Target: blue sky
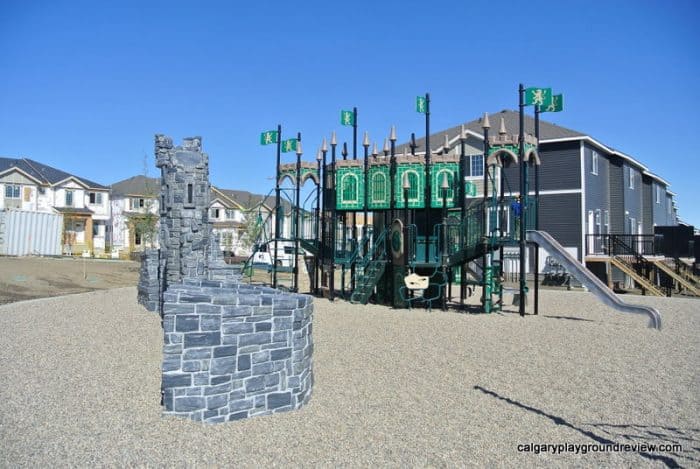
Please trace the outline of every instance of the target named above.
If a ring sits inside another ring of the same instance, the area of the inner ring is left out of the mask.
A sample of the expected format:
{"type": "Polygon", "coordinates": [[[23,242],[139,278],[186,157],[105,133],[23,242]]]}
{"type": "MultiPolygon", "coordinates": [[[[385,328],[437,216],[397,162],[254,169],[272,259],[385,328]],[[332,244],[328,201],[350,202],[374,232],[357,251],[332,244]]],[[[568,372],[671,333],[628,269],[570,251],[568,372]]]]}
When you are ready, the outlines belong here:
{"type": "Polygon", "coordinates": [[[282,124],[286,137],[301,132],[306,160],[313,160],[322,137],[336,129],[340,140],[351,141],[351,129],[339,125],[339,110],[359,107],[359,127],[381,146],[391,125],[396,125],[400,143],[424,132],[423,118],[414,111],[415,95],[431,92],[432,130],[441,130],[478,117],[483,113],[517,108],[517,85],[546,86],[565,94],[565,112],[544,115],[547,120],[583,132],[634,157],[672,184],[682,219],[700,227],[700,204],[696,203],[700,158],[697,154],[700,54],[700,3],[693,1],[476,1],[230,2],[81,2],[0,0],[0,156],[28,157],[107,185],[143,172],[145,159],[151,176],[158,175],[153,162],[153,135],[162,132],[179,143],[184,136],[200,135],[210,158],[212,184],[264,193],[273,187],[275,149],[258,145],[260,132],[282,124]]]}

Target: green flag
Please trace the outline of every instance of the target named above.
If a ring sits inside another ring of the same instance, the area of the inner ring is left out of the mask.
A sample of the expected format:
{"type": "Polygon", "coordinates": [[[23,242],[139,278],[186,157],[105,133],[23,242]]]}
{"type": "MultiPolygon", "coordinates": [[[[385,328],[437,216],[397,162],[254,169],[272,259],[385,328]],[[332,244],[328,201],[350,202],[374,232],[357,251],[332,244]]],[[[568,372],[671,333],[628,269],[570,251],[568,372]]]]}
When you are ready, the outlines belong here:
{"type": "Polygon", "coordinates": [[[261,133],[260,138],[260,144],[262,145],[266,145],[279,142],[278,141],[278,133],[276,130],[266,131],[261,133]]]}
{"type": "Polygon", "coordinates": [[[424,115],[427,111],[427,101],[425,97],[423,96],[420,96],[416,97],[416,111],[419,113],[424,113],[424,115]]]}
{"type": "Polygon", "coordinates": [[[563,97],[562,93],[557,95],[552,95],[551,101],[549,105],[544,107],[540,107],[540,112],[559,112],[563,110],[563,97]]]}
{"type": "Polygon", "coordinates": [[[295,139],[289,139],[281,142],[281,151],[284,152],[289,152],[296,151],[297,149],[297,142],[299,142],[295,139]]]}
{"type": "Polygon", "coordinates": [[[341,124],[347,126],[353,126],[355,123],[355,118],[354,113],[353,111],[341,110],[341,124]]]}
{"type": "Polygon", "coordinates": [[[550,105],[552,93],[550,88],[527,88],[525,91],[525,105],[539,105],[541,109],[550,105]]]}

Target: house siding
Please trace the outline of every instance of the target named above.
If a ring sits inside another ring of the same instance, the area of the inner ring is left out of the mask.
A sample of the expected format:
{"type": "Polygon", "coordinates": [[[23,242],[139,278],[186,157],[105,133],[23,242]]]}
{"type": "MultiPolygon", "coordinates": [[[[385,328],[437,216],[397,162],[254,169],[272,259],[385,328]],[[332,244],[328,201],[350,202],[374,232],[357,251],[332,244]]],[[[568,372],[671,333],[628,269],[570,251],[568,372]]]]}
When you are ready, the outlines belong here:
{"type": "Polygon", "coordinates": [[[637,224],[642,221],[642,188],[641,173],[637,168],[625,163],[623,167],[624,207],[624,233],[633,234],[637,234],[637,224]],[[635,226],[631,227],[628,221],[633,218],[635,219],[635,226]],[[630,188],[630,177],[634,180],[633,188],[630,188]]]}
{"type": "Polygon", "coordinates": [[[572,193],[574,194],[544,194],[540,195],[540,206],[539,210],[540,222],[540,229],[546,231],[550,234],[564,247],[575,247],[578,253],[577,258],[582,261],[581,231],[580,214],[582,209],[581,204],[582,199],[580,194],[572,193]]]}
{"type": "MultiPolygon", "coordinates": [[[[585,215],[586,225],[589,221],[588,212],[591,211],[595,212],[600,210],[600,233],[605,233],[606,228],[605,223],[605,211],[610,212],[610,162],[607,155],[596,149],[584,143],[584,173],[586,192],[585,215]],[[593,155],[594,151],[598,156],[598,169],[597,174],[593,174],[593,155]]],[[[595,233],[595,226],[585,226],[585,233],[595,233]]]]}
{"type": "MultiPolygon", "coordinates": [[[[581,189],[580,160],[580,145],[578,141],[547,144],[542,144],[539,151],[541,163],[539,170],[540,191],[547,191],[581,189]]],[[[504,168],[505,182],[505,192],[519,192],[519,164],[504,168]]],[[[535,171],[530,167],[529,174],[529,189],[534,192],[535,171]]]]}
{"type": "Polygon", "coordinates": [[[656,185],[649,176],[642,175],[642,225],[644,234],[653,234],[653,227],[654,225],[653,218],[654,194],[654,189],[656,185]]]}
{"type": "Polygon", "coordinates": [[[623,162],[621,158],[612,155],[609,159],[609,175],[610,187],[609,191],[610,209],[610,231],[614,234],[620,234],[624,232],[625,211],[623,182],[623,162]]]}

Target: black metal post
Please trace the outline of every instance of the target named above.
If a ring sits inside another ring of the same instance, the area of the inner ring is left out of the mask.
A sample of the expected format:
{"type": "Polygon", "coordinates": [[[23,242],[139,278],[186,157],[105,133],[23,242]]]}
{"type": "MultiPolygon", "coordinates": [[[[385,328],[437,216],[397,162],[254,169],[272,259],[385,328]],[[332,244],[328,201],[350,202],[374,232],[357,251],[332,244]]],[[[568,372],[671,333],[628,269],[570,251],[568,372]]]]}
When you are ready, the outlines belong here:
{"type": "Polygon", "coordinates": [[[390,203],[390,218],[389,223],[391,223],[395,217],[395,194],[396,162],[395,149],[396,135],[394,126],[392,126],[390,134],[390,203]]]}
{"type": "Polygon", "coordinates": [[[368,230],[367,226],[368,220],[368,197],[369,175],[369,163],[368,156],[369,143],[368,134],[365,132],[363,143],[364,151],[364,191],[363,198],[364,198],[363,205],[363,220],[362,237],[365,238],[368,234],[368,230]]]}
{"type": "Polygon", "coordinates": [[[300,211],[301,213],[300,205],[301,165],[301,157],[302,153],[301,142],[301,133],[297,133],[297,148],[296,153],[297,157],[296,168],[296,219],[294,232],[295,254],[294,252],[293,283],[293,290],[299,292],[298,276],[299,272],[298,263],[299,248],[300,226],[300,211]]]}
{"type": "Polygon", "coordinates": [[[404,241],[404,248],[405,266],[408,271],[409,265],[409,231],[408,222],[409,210],[408,206],[409,194],[409,189],[405,183],[403,188],[404,204],[404,215],[406,222],[404,226],[405,232],[404,241]]]}
{"type": "Polygon", "coordinates": [[[276,161],[275,202],[275,225],[274,248],[272,272],[273,272],[273,288],[277,288],[278,249],[278,239],[280,236],[280,208],[281,204],[280,195],[280,166],[281,150],[282,130],[281,125],[277,125],[277,138],[276,161]]]}
{"type": "Polygon", "coordinates": [[[488,168],[487,159],[490,151],[489,134],[489,127],[484,122],[482,126],[484,135],[483,148],[484,152],[483,157],[484,166],[483,173],[483,200],[482,223],[482,227],[484,239],[484,252],[482,256],[482,290],[481,301],[482,307],[485,307],[486,301],[486,284],[487,264],[488,242],[488,194],[489,190],[488,185],[488,168]]]}
{"type": "MultiPolygon", "coordinates": [[[[534,315],[538,315],[539,297],[539,246],[535,245],[534,260],[535,258],[534,285],[534,315]]],[[[535,164],[535,230],[539,230],[539,165],[535,164]]],[[[535,104],[535,132],[537,157],[539,157],[540,112],[540,106],[535,104]]]]}
{"type": "MultiPolygon", "coordinates": [[[[342,218],[342,240],[343,256],[345,257],[347,250],[347,212],[343,212],[341,216],[342,218]]],[[[344,261],[341,267],[341,296],[345,299],[345,284],[346,266],[344,261]]],[[[347,146],[347,142],[343,142],[343,147],[341,153],[343,157],[343,160],[347,160],[348,152],[347,146]]],[[[338,190],[342,191],[342,187],[338,190]]]]}
{"type": "Polygon", "coordinates": [[[526,165],[524,161],[524,151],[525,147],[524,134],[524,87],[521,83],[519,86],[519,153],[520,175],[520,191],[521,201],[519,238],[519,255],[520,273],[519,292],[520,296],[519,307],[519,313],[521,317],[525,315],[526,275],[526,270],[525,253],[526,249],[525,230],[527,208],[526,203],[527,192],[526,169],[526,165]]]}
{"type": "MultiPolygon", "coordinates": [[[[463,226],[466,216],[466,195],[465,180],[467,171],[466,170],[466,135],[464,126],[462,126],[460,137],[459,183],[457,186],[458,190],[460,205],[460,220],[459,234],[460,246],[464,246],[464,226],[463,226]]],[[[467,263],[463,263],[460,268],[460,307],[463,308],[466,297],[466,269],[467,263]]]]}
{"type": "Polygon", "coordinates": [[[430,135],[430,96],[427,92],[425,96],[426,104],[426,110],[425,114],[426,118],[426,129],[425,146],[426,150],[425,157],[425,164],[426,188],[424,196],[425,230],[425,260],[427,264],[429,259],[430,241],[430,221],[429,219],[431,195],[431,183],[430,179],[431,175],[431,158],[430,135]]]}
{"type": "Polygon", "coordinates": [[[316,203],[316,223],[314,228],[314,232],[319,240],[318,245],[319,249],[315,258],[314,289],[316,295],[319,294],[320,281],[319,267],[321,267],[321,273],[322,271],[322,262],[321,264],[322,254],[323,232],[321,228],[321,205],[320,201],[321,197],[322,172],[322,168],[321,164],[324,157],[325,157],[325,153],[317,155],[317,170],[319,179],[317,183],[316,194],[317,198],[316,203]]]}
{"type": "Polygon", "coordinates": [[[329,181],[333,190],[331,200],[327,202],[330,209],[330,220],[331,226],[330,231],[331,237],[330,264],[329,297],[330,301],[334,301],[335,295],[335,267],[336,245],[336,238],[337,222],[336,218],[337,214],[336,209],[336,193],[337,189],[335,181],[336,149],[337,144],[335,132],[332,133],[331,140],[331,176],[329,181]]]}
{"type": "MultiPolygon", "coordinates": [[[[447,270],[446,261],[448,253],[447,214],[447,199],[448,187],[445,187],[447,182],[445,179],[442,189],[442,218],[443,222],[442,251],[442,258],[441,258],[443,274],[443,278],[447,276],[446,268],[447,270]]],[[[447,297],[452,288],[448,278],[448,287],[447,291],[443,291],[442,300],[442,307],[443,311],[447,311],[447,297]]],[[[445,172],[443,175],[446,178],[445,172]]],[[[438,239],[436,242],[440,242],[438,239]]]]}

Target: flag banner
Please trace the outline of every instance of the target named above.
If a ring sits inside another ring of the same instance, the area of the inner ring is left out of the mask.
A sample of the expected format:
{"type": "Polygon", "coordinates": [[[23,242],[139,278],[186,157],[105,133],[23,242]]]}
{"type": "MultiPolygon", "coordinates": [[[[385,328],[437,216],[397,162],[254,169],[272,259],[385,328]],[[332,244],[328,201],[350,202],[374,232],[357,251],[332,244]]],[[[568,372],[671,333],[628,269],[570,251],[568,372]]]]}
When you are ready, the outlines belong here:
{"type": "Polygon", "coordinates": [[[425,97],[423,96],[420,96],[416,97],[416,111],[419,113],[424,113],[424,115],[427,111],[427,101],[425,97]]]}
{"type": "Polygon", "coordinates": [[[541,109],[544,107],[549,106],[551,102],[551,97],[552,95],[551,88],[527,88],[525,91],[525,105],[539,105],[541,109]]]}
{"type": "Polygon", "coordinates": [[[351,126],[355,125],[355,118],[354,113],[353,111],[341,110],[341,124],[345,126],[351,126]]]}
{"type": "Polygon", "coordinates": [[[266,145],[279,142],[278,141],[278,132],[276,131],[266,131],[261,133],[260,138],[260,144],[262,145],[266,145]]]}
{"type": "Polygon", "coordinates": [[[297,149],[297,145],[298,141],[295,139],[289,139],[281,142],[281,151],[284,152],[289,152],[296,151],[297,149]]]}
{"type": "Polygon", "coordinates": [[[563,97],[562,93],[557,95],[552,95],[551,101],[549,105],[544,107],[540,107],[540,112],[559,112],[563,110],[563,97]]]}

